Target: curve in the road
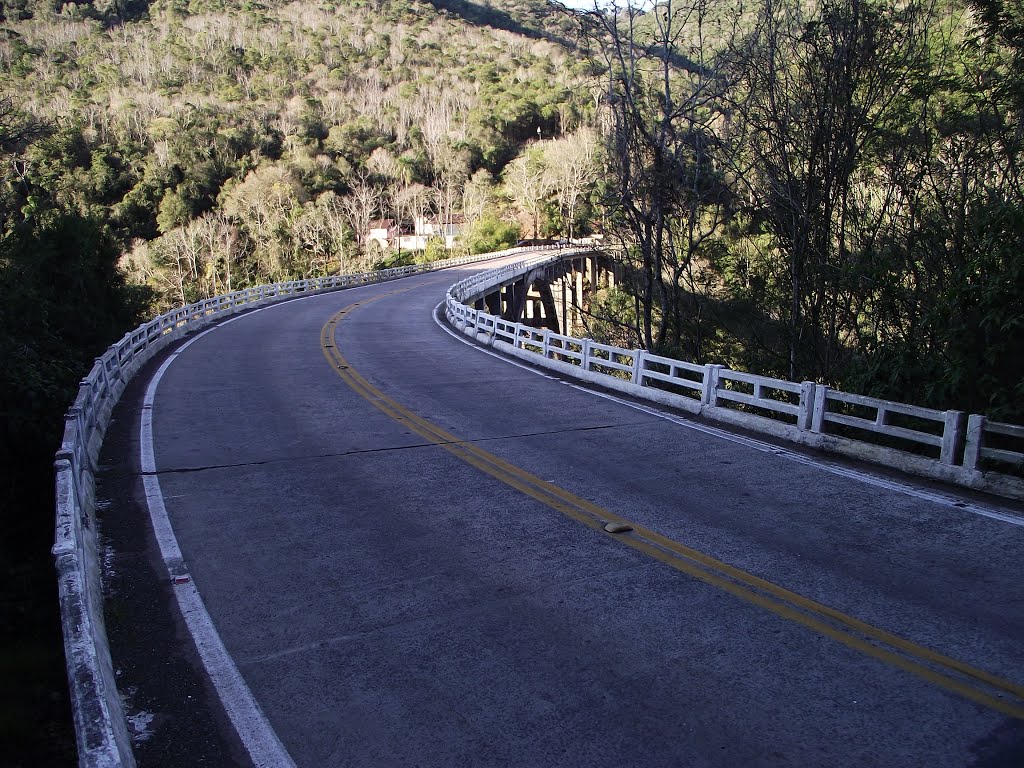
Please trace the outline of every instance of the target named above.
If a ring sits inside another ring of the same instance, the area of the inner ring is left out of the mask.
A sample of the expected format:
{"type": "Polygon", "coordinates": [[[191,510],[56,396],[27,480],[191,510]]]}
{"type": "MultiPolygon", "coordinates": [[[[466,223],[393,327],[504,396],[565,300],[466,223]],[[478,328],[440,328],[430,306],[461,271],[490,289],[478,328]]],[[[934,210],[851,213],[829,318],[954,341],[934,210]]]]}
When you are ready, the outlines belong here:
{"type": "MultiPolygon", "coordinates": [[[[240,319],[236,316],[197,334],[169,355],[150,380],[144,396],[139,435],[140,465],[146,503],[155,538],[172,583],[175,599],[207,673],[235,730],[257,768],[295,768],[294,762],[266,717],[224,645],[204,602],[190,576],[166,509],[156,464],[153,435],[153,413],[157,390],[164,375],[177,358],[207,335],[240,319]]],[[[271,307],[253,309],[249,314],[259,313],[271,307]]]]}
{"type": "Polygon", "coordinates": [[[843,477],[697,432],[474,353],[428,322],[447,280],[435,277],[297,301],[243,317],[181,349],[139,410],[152,426],[152,464],[142,461],[143,486],[156,479],[179,549],[164,559],[190,580],[174,590],[199,594],[241,680],[295,764],[550,765],[962,765],[976,758],[1007,765],[1022,754],[1021,597],[1017,574],[1024,538],[1019,528],[843,477]],[[742,476],[725,468],[742,462],[742,476]]]}
{"type": "Polygon", "coordinates": [[[742,599],[831,638],[999,712],[1024,720],[1024,687],[925,648],[739,569],[633,522],[534,475],[498,457],[466,439],[449,433],[392,399],[360,375],[340,351],[335,330],[353,310],[376,299],[401,293],[405,288],[345,307],[330,318],[321,330],[321,345],[324,355],[347,385],[373,406],[466,463],[592,529],[607,532],[623,544],[742,599]]]}

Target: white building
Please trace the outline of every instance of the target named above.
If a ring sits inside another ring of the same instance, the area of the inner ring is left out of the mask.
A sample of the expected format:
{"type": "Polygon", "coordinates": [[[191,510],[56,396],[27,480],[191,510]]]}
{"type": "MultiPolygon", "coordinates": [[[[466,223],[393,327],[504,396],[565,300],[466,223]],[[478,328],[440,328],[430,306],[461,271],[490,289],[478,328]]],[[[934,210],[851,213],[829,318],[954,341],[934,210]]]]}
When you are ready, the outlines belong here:
{"type": "Polygon", "coordinates": [[[410,234],[400,231],[400,225],[393,219],[385,219],[372,222],[365,242],[378,246],[382,250],[396,248],[405,251],[418,251],[425,250],[429,241],[433,238],[443,238],[446,249],[453,248],[456,240],[466,226],[464,216],[455,216],[451,222],[442,223],[437,216],[423,217],[416,216],[414,220],[413,232],[410,234]]]}

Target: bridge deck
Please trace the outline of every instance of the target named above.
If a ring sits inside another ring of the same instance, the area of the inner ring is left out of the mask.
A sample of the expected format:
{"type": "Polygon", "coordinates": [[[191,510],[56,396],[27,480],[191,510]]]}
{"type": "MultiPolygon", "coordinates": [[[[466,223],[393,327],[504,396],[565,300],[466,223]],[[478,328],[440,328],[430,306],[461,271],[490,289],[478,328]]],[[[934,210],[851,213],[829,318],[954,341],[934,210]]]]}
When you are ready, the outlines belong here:
{"type": "Polygon", "coordinates": [[[138,426],[149,368],[125,397],[105,448],[99,487],[112,554],[108,611],[115,656],[134,708],[154,713],[152,739],[139,747],[140,765],[224,764],[245,759],[170,607],[172,590],[196,587],[230,656],[288,754],[299,766],[384,765],[944,766],[1024,764],[1024,587],[1024,528],[844,478],[737,441],[728,441],[516,367],[460,343],[433,322],[432,311],[458,273],[453,271],[297,300],[243,316],[193,342],[164,371],[151,406],[156,476],[190,582],[172,588],[161,573],[140,478],[138,426]],[[602,517],[631,522],[632,532],[607,534],[602,517]]]}

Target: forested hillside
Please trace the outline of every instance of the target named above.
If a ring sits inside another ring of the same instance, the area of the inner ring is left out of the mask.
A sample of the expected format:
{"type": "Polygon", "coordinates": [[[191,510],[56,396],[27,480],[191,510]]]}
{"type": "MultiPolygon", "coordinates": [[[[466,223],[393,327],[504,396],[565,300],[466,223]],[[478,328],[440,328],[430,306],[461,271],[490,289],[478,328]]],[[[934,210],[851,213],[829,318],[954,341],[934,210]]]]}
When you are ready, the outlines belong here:
{"type": "MultiPolygon", "coordinates": [[[[25,159],[27,185],[41,186],[65,203],[102,217],[128,251],[122,266],[131,278],[176,303],[231,287],[366,266],[365,230],[371,220],[384,216],[407,219],[426,210],[452,217],[471,178],[484,195],[524,140],[568,131],[578,124],[590,100],[575,87],[575,66],[562,49],[496,10],[494,22],[526,33],[470,24],[427,3],[381,2],[173,3],[160,0],[127,22],[94,5],[65,6],[59,14],[32,11],[31,18],[8,21],[0,62],[14,76],[18,107],[53,126],[53,136],[32,146],[25,159]]],[[[566,21],[536,3],[532,11],[566,21]]]]}

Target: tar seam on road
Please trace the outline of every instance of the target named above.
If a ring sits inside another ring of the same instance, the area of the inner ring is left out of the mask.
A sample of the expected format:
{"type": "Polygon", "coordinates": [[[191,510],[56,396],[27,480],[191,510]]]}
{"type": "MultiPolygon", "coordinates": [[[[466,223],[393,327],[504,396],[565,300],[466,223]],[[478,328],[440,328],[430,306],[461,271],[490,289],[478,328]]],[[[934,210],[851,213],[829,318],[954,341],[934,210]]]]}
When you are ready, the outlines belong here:
{"type": "MultiPolygon", "coordinates": [[[[124,472],[112,473],[108,476],[135,477],[181,475],[228,469],[235,469],[331,459],[338,459],[354,456],[436,447],[434,441],[389,447],[356,449],[346,451],[256,460],[246,462],[197,466],[176,467],[150,472],[124,472]]],[[[650,421],[633,422],[579,427],[567,429],[536,432],[489,436],[463,440],[466,443],[483,443],[596,431],[642,426],[650,421]]]]}
{"type": "MultiPolygon", "coordinates": [[[[188,580],[182,583],[174,583],[173,590],[183,618],[195,643],[205,669],[215,687],[224,708],[254,764],[259,768],[295,768],[295,764],[267,719],[225,647],[194,583],[188,580]]],[[[191,345],[207,334],[242,317],[237,316],[204,331],[188,341],[167,358],[150,381],[145,392],[140,429],[140,455],[146,501],[156,538],[170,577],[186,575],[184,562],[166,510],[156,470],[152,423],[153,407],[157,388],[164,374],[177,357],[191,345]]],[[[265,307],[246,314],[253,314],[271,308],[265,307]]]]}
{"type": "MultiPolygon", "coordinates": [[[[936,652],[791,591],[622,518],[616,514],[536,476],[444,430],[392,399],[361,376],[340,352],[335,329],[355,307],[350,305],[333,315],[321,329],[321,349],[326,360],[349,387],[381,411],[463,461],[553,509],[593,529],[697,579],[840,642],[850,648],[916,675],[920,678],[998,712],[1024,720],[1024,687],[936,652]],[[609,523],[628,523],[634,530],[628,533],[604,534],[604,526],[609,523]]],[[[363,305],[398,292],[391,292],[363,301],[363,305]]]]}

